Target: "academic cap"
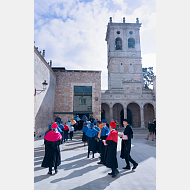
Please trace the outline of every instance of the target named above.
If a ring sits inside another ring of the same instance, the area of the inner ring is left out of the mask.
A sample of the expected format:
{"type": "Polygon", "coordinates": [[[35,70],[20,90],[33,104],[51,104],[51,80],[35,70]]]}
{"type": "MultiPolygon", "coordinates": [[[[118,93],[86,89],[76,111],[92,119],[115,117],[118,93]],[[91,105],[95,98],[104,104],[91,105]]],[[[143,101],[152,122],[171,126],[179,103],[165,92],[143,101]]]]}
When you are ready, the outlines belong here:
{"type": "Polygon", "coordinates": [[[103,123],[107,123],[106,119],[102,119],[101,123],[102,122],[103,123]]]}

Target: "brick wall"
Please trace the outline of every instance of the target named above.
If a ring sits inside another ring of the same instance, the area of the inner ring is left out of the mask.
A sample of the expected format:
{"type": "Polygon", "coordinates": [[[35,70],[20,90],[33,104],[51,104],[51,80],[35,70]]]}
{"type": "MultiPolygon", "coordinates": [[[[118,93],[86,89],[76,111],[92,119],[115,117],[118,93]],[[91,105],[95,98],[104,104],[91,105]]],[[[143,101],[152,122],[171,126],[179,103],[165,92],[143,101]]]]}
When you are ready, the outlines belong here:
{"type": "Polygon", "coordinates": [[[62,71],[56,71],[57,78],[56,85],[55,102],[54,113],[55,111],[54,117],[55,119],[55,115],[59,115],[61,119],[65,122],[73,116],[73,104],[74,90],[74,86],[92,86],[92,110],[94,118],[101,119],[101,72],[99,71],[73,71],[66,70],[62,71]],[[60,112],[70,112],[72,113],[64,114],[60,114],[60,112]],[[99,97],[97,101],[96,102],[95,97],[99,97]]]}

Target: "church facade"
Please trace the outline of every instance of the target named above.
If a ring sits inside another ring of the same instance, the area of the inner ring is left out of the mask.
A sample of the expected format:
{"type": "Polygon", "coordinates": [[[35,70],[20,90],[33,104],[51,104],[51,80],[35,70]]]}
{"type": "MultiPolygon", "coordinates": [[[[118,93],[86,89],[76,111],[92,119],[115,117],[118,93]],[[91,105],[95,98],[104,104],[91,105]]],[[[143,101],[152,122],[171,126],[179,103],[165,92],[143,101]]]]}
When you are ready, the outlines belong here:
{"type": "MultiPolygon", "coordinates": [[[[107,26],[106,38],[107,46],[107,56],[108,64],[107,62],[108,76],[108,90],[102,91],[101,96],[101,117],[107,119],[108,121],[117,120],[121,126],[122,124],[122,120],[125,118],[129,119],[130,124],[134,127],[147,127],[148,122],[154,120],[156,113],[155,88],[153,90],[145,88],[144,87],[143,81],[142,62],[140,40],[140,30],[141,24],[137,18],[135,23],[125,23],[125,18],[123,18],[123,23],[113,23],[110,16],[110,21],[107,26]]],[[[154,79],[153,83],[155,83],[154,79]]]]}

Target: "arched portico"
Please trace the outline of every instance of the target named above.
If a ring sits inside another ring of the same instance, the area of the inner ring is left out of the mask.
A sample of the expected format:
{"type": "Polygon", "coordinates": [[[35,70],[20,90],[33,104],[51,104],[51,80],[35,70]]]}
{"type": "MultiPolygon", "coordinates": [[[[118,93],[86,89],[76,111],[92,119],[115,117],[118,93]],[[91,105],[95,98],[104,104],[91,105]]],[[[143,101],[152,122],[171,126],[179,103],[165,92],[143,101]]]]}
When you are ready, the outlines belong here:
{"type": "Polygon", "coordinates": [[[149,121],[153,122],[154,117],[155,119],[154,107],[151,103],[148,103],[144,104],[143,111],[144,109],[144,122],[146,128],[149,121]]]}
{"type": "Polygon", "coordinates": [[[110,117],[110,110],[109,112],[110,109],[108,104],[104,103],[102,103],[101,106],[101,120],[104,119],[106,119],[109,123],[110,117]]]}
{"type": "Polygon", "coordinates": [[[116,119],[121,127],[124,118],[124,114],[123,105],[119,103],[117,103],[113,105],[113,117],[114,121],[116,121],[116,119]]]}
{"type": "Polygon", "coordinates": [[[140,107],[137,103],[133,102],[131,104],[130,102],[127,106],[127,119],[129,120],[129,124],[133,125],[131,126],[135,128],[136,127],[141,127],[141,120],[140,111],[140,107]]]}

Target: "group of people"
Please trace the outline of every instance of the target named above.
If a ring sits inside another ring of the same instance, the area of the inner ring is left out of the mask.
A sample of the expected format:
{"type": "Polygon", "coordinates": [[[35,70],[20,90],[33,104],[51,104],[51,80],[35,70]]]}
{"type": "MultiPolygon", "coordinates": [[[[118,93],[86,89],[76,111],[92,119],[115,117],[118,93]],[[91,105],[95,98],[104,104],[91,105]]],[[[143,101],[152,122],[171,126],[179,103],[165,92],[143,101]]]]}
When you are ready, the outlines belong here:
{"type": "MultiPolygon", "coordinates": [[[[124,131],[125,132],[117,134],[119,133],[116,129],[116,124],[113,120],[108,126],[106,125],[107,121],[103,118],[100,124],[94,119],[89,119],[84,115],[82,119],[81,119],[83,123],[82,130],[83,133],[82,140],[84,143],[88,144],[88,149],[87,158],[89,158],[90,153],[92,150],[92,159],[95,153],[100,153],[100,161],[96,164],[102,164],[111,169],[112,171],[107,175],[112,175],[112,177],[116,177],[119,172],[117,168],[118,168],[117,155],[117,151],[118,135],[122,139],[121,146],[121,153],[120,157],[126,161],[126,165],[123,169],[131,170],[130,161],[133,165],[132,169],[136,169],[138,163],[133,160],[130,155],[131,145],[131,140],[133,137],[133,132],[132,127],[129,123],[127,119],[123,119],[124,131]]],[[[72,118],[67,124],[63,125],[61,120],[56,118],[55,122],[50,125],[44,137],[45,150],[45,154],[41,167],[49,167],[49,171],[48,174],[52,175],[52,168],[53,166],[56,174],[58,172],[57,168],[61,163],[61,158],[59,145],[63,142],[63,136],[65,142],[65,131],[70,131],[71,133],[70,127],[74,128],[71,120],[75,120],[72,118]],[[68,124],[70,121],[71,125],[68,124]],[[64,135],[63,133],[64,130],[64,135]]]]}
{"type": "Polygon", "coordinates": [[[154,118],[153,122],[149,121],[148,125],[148,129],[149,131],[147,137],[144,139],[148,140],[150,135],[152,135],[152,141],[154,141],[154,133],[155,135],[155,140],[156,138],[156,118],[154,118]]]}

